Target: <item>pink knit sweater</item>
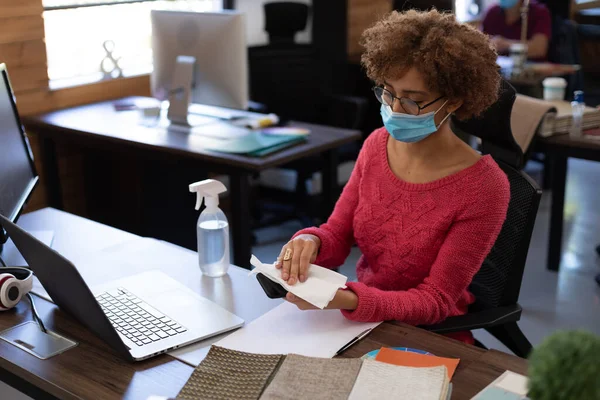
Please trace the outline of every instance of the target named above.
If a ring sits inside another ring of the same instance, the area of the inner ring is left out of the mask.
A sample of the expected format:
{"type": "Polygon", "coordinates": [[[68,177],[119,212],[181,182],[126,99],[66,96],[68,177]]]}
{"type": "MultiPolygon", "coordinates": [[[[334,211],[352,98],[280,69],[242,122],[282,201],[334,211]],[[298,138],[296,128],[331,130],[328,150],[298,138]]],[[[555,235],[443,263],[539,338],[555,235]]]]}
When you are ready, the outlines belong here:
{"type": "MultiPolygon", "coordinates": [[[[353,311],[341,311],[347,318],[359,321],[397,320],[415,325],[439,323],[448,317],[464,314],[475,299],[467,288],[496,240],[506,216],[510,193],[507,177],[490,156],[484,156],[476,164],[457,173],[429,183],[415,184],[403,181],[393,174],[387,160],[387,131],[383,128],[377,130],[366,140],[353,172],[329,220],[319,228],[304,229],[296,234],[313,234],[321,239],[321,247],[315,264],[327,267],[337,267],[344,263],[353,244],[357,243],[363,254],[357,265],[358,282],[349,283],[347,287],[358,295],[358,308],[353,311]]],[[[458,335],[460,339],[470,341],[468,337],[458,335]]]]}

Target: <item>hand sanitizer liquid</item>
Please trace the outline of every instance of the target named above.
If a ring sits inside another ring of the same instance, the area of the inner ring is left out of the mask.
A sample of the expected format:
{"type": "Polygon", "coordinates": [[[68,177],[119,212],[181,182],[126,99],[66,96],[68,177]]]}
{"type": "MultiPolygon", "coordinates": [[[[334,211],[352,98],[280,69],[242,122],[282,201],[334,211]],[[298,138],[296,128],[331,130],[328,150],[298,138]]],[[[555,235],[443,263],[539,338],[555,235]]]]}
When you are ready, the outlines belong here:
{"type": "Polygon", "coordinates": [[[200,267],[203,274],[212,277],[216,277],[223,276],[227,271],[229,267],[229,227],[227,221],[213,219],[200,222],[198,226],[198,246],[200,267]]]}

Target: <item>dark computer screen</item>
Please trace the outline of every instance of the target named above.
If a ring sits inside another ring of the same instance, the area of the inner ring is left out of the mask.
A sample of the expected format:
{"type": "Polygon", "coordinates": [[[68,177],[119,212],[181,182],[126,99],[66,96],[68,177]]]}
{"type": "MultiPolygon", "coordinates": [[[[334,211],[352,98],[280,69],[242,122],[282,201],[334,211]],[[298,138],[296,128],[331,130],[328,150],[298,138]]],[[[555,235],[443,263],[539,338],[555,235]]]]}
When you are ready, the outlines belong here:
{"type": "MultiPolygon", "coordinates": [[[[23,131],[13,99],[12,93],[4,66],[0,63],[0,214],[14,221],[20,213],[37,181],[37,177],[29,145],[23,131]]],[[[3,233],[0,228],[0,245],[3,241],[3,233]]]]}

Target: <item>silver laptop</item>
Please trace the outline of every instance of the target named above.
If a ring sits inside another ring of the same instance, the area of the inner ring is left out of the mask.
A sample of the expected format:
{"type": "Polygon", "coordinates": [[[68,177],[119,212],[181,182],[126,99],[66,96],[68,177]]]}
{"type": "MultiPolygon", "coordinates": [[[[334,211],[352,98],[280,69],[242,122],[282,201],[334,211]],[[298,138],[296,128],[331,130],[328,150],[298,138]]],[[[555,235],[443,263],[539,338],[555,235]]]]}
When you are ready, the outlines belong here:
{"type": "Polygon", "coordinates": [[[127,359],[139,361],[242,326],[245,321],[218,305],[200,296],[182,284],[159,271],[148,271],[95,287],[91,290],[71,262],[1,215],[0,223],[9,235],[17,248],[56,305],[75,318],[127,359]]]}

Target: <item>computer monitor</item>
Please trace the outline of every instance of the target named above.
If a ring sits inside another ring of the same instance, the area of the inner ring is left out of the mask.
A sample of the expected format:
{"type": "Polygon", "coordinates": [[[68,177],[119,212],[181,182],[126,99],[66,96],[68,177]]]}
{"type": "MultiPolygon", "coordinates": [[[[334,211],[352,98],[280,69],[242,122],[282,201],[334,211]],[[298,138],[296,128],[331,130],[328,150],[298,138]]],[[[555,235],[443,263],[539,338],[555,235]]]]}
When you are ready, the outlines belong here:
{"type": "MultiPolygon", "coordinates": [[[[11,87],[6,66],[0,63],[0,213],[11,221],[16,222],[38,181],[38,176],[34,164],[33,156],[30,145],[20,120],[16,105],[15,97],[11,87]]],[[[3,245],[8,238],[4,230],[0,226],[0,253],[3,245]]]]}
{"type": "Polygon", "coordinates": [[[182,56],[193,57],[195,61],[193,69],[191,101],[193,103],[245,110],[248,106],[248,64],[244,14],[238,12],[226,11],[215,13],[153,10],[151,14],[152,24],[152,43],[154,68],[151,77],[151,84],[153,96],[161,100],[166,100],[172,92],[182,89],[174,86],[177,58],[182,56]]]}

